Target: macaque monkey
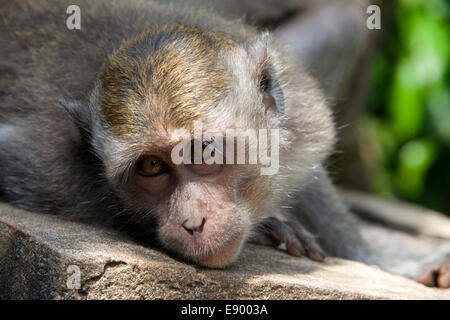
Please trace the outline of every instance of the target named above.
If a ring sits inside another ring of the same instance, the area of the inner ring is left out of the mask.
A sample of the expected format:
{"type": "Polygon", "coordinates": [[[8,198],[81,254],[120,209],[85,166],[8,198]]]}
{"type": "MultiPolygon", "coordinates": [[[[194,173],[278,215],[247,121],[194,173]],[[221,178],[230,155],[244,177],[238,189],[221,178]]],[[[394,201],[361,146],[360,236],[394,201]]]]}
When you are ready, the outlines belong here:
{"type": "MultiPolygon", "coordinates": [[[[336,135],[331,112],[317,83],[288,55],[269,32],[262,32],[238,19],[225,18],[193,2],[158,3],[150,1],[76,1],[81,16],[80,30],[66,27],[67,9],[72,1],[2,1],[0,8],[0,195],[3,200],[25,209],[120,226],[142,236],[157,239],[158,243],[183,259],[207,267],[225,267],[235,260],[246,241],[277,246],[283,244],[289,254],[321,261],[328,255],[357,260],[391,270],[384,256],[361,237],[357,221],[341,201],[324,168],[324,162],[333,150],[336,135]],[[244,157],[239,154],[239,141],[246,141],[244,157]]],[[[449,269],[440,268],[409,276],[433,276],[430,280],[443,287],[450,286],[449,269]]]]}

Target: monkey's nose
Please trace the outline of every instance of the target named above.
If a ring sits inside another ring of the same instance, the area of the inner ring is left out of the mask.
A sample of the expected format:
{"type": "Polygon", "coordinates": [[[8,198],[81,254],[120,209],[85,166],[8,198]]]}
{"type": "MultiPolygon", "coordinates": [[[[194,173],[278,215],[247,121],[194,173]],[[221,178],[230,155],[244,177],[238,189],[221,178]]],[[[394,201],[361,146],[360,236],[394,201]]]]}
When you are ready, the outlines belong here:
{"type": "Polygon", "coordinates": [[[199,221],[196,219],[188,219],[184,221],[182,225],[185,230],[191,235],[193,235],[195,231],[196,232],[201,233],[203,230],[204,225],[206,221],[206,218],[204,218],[200,221],[199,221]]]}

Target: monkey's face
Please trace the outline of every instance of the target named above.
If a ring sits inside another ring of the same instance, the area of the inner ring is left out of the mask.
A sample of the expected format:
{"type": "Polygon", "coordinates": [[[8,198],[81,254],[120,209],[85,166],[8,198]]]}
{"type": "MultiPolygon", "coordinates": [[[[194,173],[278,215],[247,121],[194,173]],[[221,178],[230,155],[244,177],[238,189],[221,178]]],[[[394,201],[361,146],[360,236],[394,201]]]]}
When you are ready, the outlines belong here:
{"type": "MultiPolygon", "coordinates": [[[[250,131],[230,130],[231,124],[214,122],[214,126],[204,126],[199,139],[194,132],[181,132],[177,129],[154,128],[147,137],[134,142],[136,150],[142,153],[133,159],[125,161],[131,165],[125,170],[120,170],[119,174],[111,173],[111,178],[128,209],[128,213],[141,229],[155,230],[152,224],[156,221],[157,236],[160,243],[172,251],[200,265],[211,267],[224,267],[235,259],[254,225],[259,222],[270,207],[273,195],[270,185],[271,179],[261,175],[261,166],[249,163],[251,152],[248,137],[241,136],[250,131]],[[242,150],[244,154],[243,164],[239,160],[242,150]],[[114,177],[120,177],[118,181],[114,183],[114,177]],[[215,132],[214,136],[206,134],[215,132]],[[244,149],[239,148],[243,142],[244,149]]],[[[120,155],[132,154],[129,148],[134,143],[126,142],[121,144],[116,142],[115,148],[128,151],[120,155]]],[[[113,169],[107,161],[107,168],[113,169]]]]}
{"type": "MultiPolygon", "coordinates": [[[[142,228],[155,228],[151,224],[156,220],[158,238],[160,243],[174,252],[200,265],[211,267],[222,267],[228,265],[235,259],[254,225],[262,220],[270,210],[275,192],[271,187],[272,179],[261,174],[261,165],[250,161],[252,157],[261,158],[251,146],[263,145],[262,141],[258,141],[263,135],[256,130],[252,131],[251,126],[257,124],[245,119],[247,127],[239,120],[226,123],[224,114],[221,121],[208,119],[203,128],[199,130],[201,137],[197,138],[195,123],[193,129],[184,131],[176,128],[158,126],[150,129],[145,136],[138,134],[112,143],[115,152],[104,156],[108,174],[133,219],[142,228]],[[256,138],[256,142],[250,143],[252,138],[256,138]]],[[[260,93],[260,117],[275,118],[276,115],[265,115],[264,94],[260,93]]],[[[264,137],[270,144],[269,127],[265,126],[264,137]]]]}
{"type": "Polygon", "coordinates": [[[156,220],[158,238],[161,244],[190,260],[204,266],[221,267],[228,265],[235,259],[253,227],[269,215],[276,215],[287,188],[297,188],[298,177],[304,176],[304,168],[318,162],[329,145],[328,133],[331,122],[325,115],[323,122],[309,121],[311,107],[300,108],[303,98],[296,87],[287,88],[286,98],[281,90],[280,67],[276,56],[272,56],[265,36],[248,45],[233,44],[196,29],[177,26],[154,33],[149,32],[131,41],[110,57],[99,77],[98,86],[94,91],[91,105],[95,106],[102,125],[92,128],[94,147],[105,164],[106,174],[128,210],[127,214],[144,229],[156,220]],[[301,117],[290,119],[288,115],[298,104],[301,117]],[[220,154],[224,155],[223,161],[209,161],[220,154]],[[244,147],[239,147],[239,138],[244,135],[244,147]],[[270,166],[273,172],[263,172],[263,166],[270,166]],[[196,120],[205,125],[201,129],[196,129],[196,120]],[[324,137],[324,142],[317,147],[317,141],[324,137]],[[289,160],[289,166],[283,166],[289,160]]]}
{"type": "Polygon", "coordinates": [[[167,146],[173,144],[168,141],[158,141],[160,147],[150,150],[151,154],[142,156],[137,162],[128,180],[126,188],[127,198],[133,198],[132,202],[140,207],[142,222],[145,223],[145,213],[149,214],[156,218],[158,227],[158,238],[160,243],[179,254],[201,265],[212,267],[222,267],[234,260],[246,238],[250,224],[250,214],[239,192],[243,179],[238,175],[249,170],[225,164],[208,164],[203,162],[199,164],[183,164],[174,163],[171,152],[164,152],[167,146]]]}

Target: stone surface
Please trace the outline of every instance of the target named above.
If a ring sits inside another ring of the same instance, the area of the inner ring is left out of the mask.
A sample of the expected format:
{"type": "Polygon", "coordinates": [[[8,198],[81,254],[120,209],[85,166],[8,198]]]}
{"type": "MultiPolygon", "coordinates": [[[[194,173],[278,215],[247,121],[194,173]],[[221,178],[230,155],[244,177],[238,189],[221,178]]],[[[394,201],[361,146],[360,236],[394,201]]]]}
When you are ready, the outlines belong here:
{"type": "MultiPolygon", "coordinates": [[[[246,247],[238,260],[229,268],[222,270],[206,269],[180,262],[163,253],[137,244],[117,231],[64,220],[55,216],[36,214],[13,208],[5,204],[0,204],[0,299],[15,299],[450,299],[450,290],[428,288],[409,280],[360,263],[329,257],[324,263],[316,263],[304,258],[295,258],[275,249],[252,245],[246,247]],[[69,289],[77,284],[73,266],[80,270],[80,289],[69,289]]],[[[376,233],[377,226],[370,229],[376,233]]]]}

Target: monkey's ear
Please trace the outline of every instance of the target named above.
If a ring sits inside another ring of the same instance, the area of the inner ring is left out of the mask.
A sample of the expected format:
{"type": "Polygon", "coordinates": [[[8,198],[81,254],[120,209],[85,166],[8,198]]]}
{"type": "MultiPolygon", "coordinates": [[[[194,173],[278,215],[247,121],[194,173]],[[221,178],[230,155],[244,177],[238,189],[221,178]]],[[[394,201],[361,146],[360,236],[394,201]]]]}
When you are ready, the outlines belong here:
{"type": "Polygon", "coordinates": [[[76,100],[67,100],[62,98],[58,100],[59,104],[63,106],[74,122],[81,130],[89,131],[91,116],[89,108],[87,102],[76,100]]]}
{"type": "Polygon", "coordinates": [[[251,44],[248,48],[248,52],[250,59],[251,72],[252,76],[255,80],[255,81],[259,81],[261,75],[264,71],[269,61],[268,52],[268,43],[270,39],[270,35],[269,32],[263,32],[258,39],[251,44]]]}
{"type": "Polygon", "coordinates": [[[276,113],[284,113],[284,95],[280,84],[277,78],[274,68],[274,61],[272,61],[269,52],[269,46],[271,39],[269,32],[263,32],[257,40],[249,46],[248,53],[250,58],[251,74],[255,82],[263,94],[263,102],[266,107],[266,110],[271,110],[276,113]]]}

